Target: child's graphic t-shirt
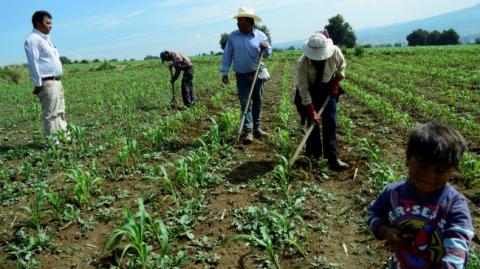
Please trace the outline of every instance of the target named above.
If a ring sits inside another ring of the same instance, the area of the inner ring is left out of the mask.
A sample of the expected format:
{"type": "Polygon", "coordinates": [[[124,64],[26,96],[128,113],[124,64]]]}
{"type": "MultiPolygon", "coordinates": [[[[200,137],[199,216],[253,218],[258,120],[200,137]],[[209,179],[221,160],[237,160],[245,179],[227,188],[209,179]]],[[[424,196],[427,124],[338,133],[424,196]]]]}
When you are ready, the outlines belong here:
{"type": "Polygon", "coordinates": [[[473,236],[473,228],[469,209],[465,197],[448,184],[443,188],[423,200],[416,198],[412,184],[407,181],[389,184],[370,206],[368,210],[368,224],[378,239],[376,232],[380,224],[386,224],[401,231],[402,238],[407,243],[406,247],[394,253],[390,268],[412,268],[416,269],[437,268],[464,268],[468,253],[470,240],[473,236]]]}

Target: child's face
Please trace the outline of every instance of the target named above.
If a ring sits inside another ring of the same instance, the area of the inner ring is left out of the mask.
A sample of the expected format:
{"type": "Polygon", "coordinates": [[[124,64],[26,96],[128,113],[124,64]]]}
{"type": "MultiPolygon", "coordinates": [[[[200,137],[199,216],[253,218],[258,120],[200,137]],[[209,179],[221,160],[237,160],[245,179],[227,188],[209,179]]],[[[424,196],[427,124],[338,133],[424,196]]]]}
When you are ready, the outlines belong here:
{"type": "Polygon", "coordinates": [[[406,163],[409,169],[409,178],[414,187],[418,194],[425,195],[432,193],[440,189],[445,186],[454,172],[456,168],[443,164],[435,163],[429,160],[425,160],[414,156],[407,156],[406,163]]]}

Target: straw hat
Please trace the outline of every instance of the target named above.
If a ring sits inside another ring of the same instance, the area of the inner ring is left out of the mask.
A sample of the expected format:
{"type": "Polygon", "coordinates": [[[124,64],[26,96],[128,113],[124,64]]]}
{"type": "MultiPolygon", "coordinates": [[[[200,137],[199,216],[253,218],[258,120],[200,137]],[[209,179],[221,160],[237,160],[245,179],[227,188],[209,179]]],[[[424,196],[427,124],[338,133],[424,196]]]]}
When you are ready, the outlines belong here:
{"type": "Polygon", "coordinates": [[[327,38],[325,35],[318,33],[314,34],[305,42],[303,47],[304,55],[310,59],[318,61],[327,59],[333,54],[335,46],[334,45],[332,39],[327,38]]]}
{"type": "Polygon", "coordinates": [[[238,13],[237,15],[233,16],[233,20],[234,19],[241,17],[246,17],[254,19],[254,23],[257,24],[261,22],[262,20],[262,19],[254,14],[254,11],[255,10],[244,7],[240,7],[242,8],[239,8],[238,13]]]}

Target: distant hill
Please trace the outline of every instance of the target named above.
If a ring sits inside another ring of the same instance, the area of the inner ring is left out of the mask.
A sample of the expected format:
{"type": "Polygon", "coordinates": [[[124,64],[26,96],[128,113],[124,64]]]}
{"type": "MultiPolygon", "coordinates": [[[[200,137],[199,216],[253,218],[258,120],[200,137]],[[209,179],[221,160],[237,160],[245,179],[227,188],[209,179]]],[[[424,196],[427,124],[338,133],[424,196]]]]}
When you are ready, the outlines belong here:
{"type": "MultiPolygon", "coordinates": [[[[400,43],[407,44],[406,36],[414,30],[421,28],[428,31],[436,30],[441,31],[453,28],[460,36],[460,40],[464,43],[469,43],[474,42],[475,38],[480,37],[480,4],[464,9],[424,19],[381,27],[370,27],[355,31],[357,38],[357,43],[362,44],[389,44],[400,43]]],[[[280,43],[274,43],[272,47],[285,49],[291,46],[301,49],[305,40],[295,40],[280,43]]]]}
{"type": "Polygon", "coordinates": [[[402,43],[406,43],[406,36],[414,30],[420,28],[429,31],[436,30],[441,31],[453,28],[460,36],[461,42],[472,42],[475,38],[480,36],[480,4],[464,9],[420,20],[413,21],[381,27],[366,29],[355,31],[357,38],[357,43],[362,44],[383,44],[387,43],[391,44],[399,42],[402,43]]]}
{"type": "Polygon", "coordinates": [[[302,48],[305,41],[306,40],[293,40],[295,41],[290,41],[277,43],[273,43],[273,47],[276,48],[286,49],[292,46],[293,46],[297,49],[302,48]]]}

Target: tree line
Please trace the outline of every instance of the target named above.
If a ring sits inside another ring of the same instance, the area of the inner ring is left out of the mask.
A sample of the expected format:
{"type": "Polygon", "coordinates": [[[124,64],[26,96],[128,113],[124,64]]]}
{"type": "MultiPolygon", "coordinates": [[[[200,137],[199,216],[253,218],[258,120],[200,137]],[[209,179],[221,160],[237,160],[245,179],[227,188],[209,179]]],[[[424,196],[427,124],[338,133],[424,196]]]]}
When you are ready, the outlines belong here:
{"type": "Polygon", "coordinates": [[[454,29],[450,28],[450,29],[440,32],[436,30],[429,32],[425,30],[421,29],[415,30],[406,37],[409,46],[437,45],[455,45],[460,43],[458,33],[454,29]]]}

